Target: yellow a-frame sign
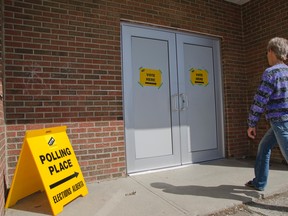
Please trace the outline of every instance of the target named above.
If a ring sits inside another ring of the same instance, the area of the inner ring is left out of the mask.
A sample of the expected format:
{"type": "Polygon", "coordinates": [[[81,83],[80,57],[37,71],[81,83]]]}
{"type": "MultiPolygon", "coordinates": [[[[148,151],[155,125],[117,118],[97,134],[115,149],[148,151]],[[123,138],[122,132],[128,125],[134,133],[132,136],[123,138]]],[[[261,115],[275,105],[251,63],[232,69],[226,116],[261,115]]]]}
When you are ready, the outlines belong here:
{"type": "Polygon", "coordinates": [[[68,137],[66,133],[66,126],[59,126],[61,127],[48,128],[44,129],[27,131],[25,136],[24,141],[14,176],[5,207],[8,208],[16,204],[17,201],[38,191],[45,191],[54,216],[63,211],[63,206],[80,196],[84,196],[88,194],[88,190],[75,154],[72,148],[68,137]]]}

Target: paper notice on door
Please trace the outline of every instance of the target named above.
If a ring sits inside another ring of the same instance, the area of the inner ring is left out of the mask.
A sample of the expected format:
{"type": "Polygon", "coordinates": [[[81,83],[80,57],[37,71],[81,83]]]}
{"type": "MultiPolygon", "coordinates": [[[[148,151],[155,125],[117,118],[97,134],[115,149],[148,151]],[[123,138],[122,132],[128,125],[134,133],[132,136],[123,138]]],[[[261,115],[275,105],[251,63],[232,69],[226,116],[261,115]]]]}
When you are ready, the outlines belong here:
{"type": "Polygon", "coordinates": [[[208,78],[208,74],[207,70],[191,68],[189,71],[190,71],[190,81],[192,85],[196,85],[207,86],[209,82],[208,78]]]}
{"type": "Polygon", "coordinates": [[[140,77],[139,84],[143,87],[148,86],[157,87],[159,89],[162,85],[162,74],[161,70],[152,69],[146,68],[142,68],[142,67],[138,70],[140,70],[140,77]]]}

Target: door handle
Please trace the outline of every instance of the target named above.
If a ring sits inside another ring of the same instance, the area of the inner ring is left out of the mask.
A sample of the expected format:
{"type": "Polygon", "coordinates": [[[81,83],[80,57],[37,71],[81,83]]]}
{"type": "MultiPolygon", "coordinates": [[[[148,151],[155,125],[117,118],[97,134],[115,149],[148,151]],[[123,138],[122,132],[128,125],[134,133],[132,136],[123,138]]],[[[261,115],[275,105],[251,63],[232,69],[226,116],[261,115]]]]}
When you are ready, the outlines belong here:
{"type": "Polygon", "coordinates": [[[181,107],[180,110],[183,111],[188,109],[189,105],[189,103],[187,95],[185,93],[181,93],[180,96],[181,103],[181,107]]]}
{"type": "Polygon", "coordinates": [[[178,103],[179,99],[179,95],[177,94],[175,94],[171,96],[172,103],[173,107],[172,106],[172,111],[179,111],[179,107],[178,103]]]}

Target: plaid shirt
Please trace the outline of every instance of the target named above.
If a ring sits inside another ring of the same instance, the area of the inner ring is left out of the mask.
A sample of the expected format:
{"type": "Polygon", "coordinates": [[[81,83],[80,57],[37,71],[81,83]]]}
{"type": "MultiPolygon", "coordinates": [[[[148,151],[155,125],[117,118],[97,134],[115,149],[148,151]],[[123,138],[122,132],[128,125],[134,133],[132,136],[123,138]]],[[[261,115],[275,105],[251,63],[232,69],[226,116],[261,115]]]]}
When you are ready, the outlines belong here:
{"type": "Polygon", "coordinates": [[[278,64],[273,66],[266,69],[263,74],[261,82],[255,95],[253,103],[250,109],[248,120],[248,127],[255,127],[260,118],[261,114],[265,111],[266,119],[272,122],[288,121],[288,66],[285,64],[278,64]]]}

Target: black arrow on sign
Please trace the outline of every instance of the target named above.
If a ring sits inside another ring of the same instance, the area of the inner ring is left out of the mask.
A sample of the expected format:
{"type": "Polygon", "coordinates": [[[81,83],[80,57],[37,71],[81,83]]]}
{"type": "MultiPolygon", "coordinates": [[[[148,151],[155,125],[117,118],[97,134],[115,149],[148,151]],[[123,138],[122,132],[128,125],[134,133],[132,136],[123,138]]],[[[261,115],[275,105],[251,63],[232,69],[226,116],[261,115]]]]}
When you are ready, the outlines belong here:
{"type": "Polygon", "coordinates": [[[75,177],[76,179],[78,177],[79,173],[75,172],[73,172],[75,173],[59,181],[54,183],[49,186],[50,188],[51,189],[52,189],[66,182],[75,177]]]}

